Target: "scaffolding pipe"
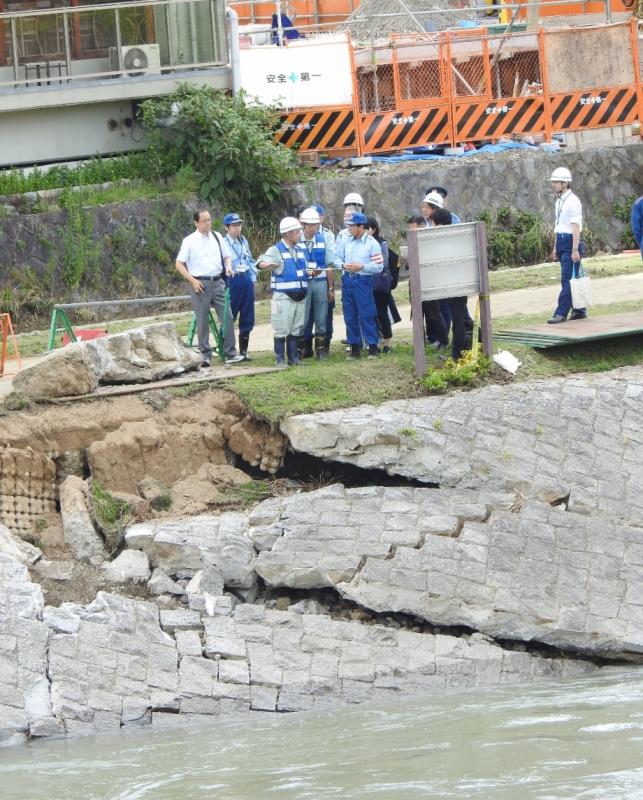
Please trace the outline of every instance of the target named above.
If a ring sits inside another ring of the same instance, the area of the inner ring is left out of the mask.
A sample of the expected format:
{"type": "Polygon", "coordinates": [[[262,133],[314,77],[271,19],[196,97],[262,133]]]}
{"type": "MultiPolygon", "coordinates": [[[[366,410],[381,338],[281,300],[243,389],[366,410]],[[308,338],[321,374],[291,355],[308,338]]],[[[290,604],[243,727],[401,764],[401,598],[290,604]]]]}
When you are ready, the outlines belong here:
{"type": "Polygon", "coordinates": [[[226,9],[226,15],[229,22],[229,45],[232,85],[232,91],[234,96],[238,95],[241,88],[240,63],[239,28],[238,19],[238,15],[236,11],[228,6],[226,9]]]}

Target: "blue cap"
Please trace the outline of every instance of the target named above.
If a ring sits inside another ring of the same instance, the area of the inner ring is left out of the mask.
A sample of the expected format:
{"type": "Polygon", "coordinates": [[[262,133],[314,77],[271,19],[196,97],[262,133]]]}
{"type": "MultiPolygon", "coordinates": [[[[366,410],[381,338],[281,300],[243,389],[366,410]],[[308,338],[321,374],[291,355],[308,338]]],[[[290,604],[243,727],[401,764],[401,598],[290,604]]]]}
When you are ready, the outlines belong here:
{"type": "Polygon", "coordinates": [[[244,222],[238,213],[228,213],[223,219],[223,224],[226,226],[236,223],[244,222]]]}
{"type": "Polygon", "coordinates": [[[366,215],[360,212],[353,212],[352,216],[348,222],[348,225],[362,225],[366,226],[368,221],[366,215]]]}
{"type": "Polygon", "coordinates": [[[313,205],[312,207],[316,210],[319,215],[322,216],[325,214],[325,210],[323,206],[319,205],[313,205]]]}

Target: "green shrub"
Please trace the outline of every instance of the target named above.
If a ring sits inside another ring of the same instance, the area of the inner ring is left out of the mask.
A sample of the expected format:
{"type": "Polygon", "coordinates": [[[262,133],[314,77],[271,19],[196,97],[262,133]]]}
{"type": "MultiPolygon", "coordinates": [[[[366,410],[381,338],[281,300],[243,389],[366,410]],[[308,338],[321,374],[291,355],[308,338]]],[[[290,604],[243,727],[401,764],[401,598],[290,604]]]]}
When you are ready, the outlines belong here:
{"type": "Polygon", "coordinates": [[[625,198],[621,203],[617,202],[613,203],[613,213],[616,218],[626,223],[621,235],[621,245],[624,250],[631,249],[638,249],[636,243],[630,224],[632,207],[637,198],[634,194],[625,198]]]}
{"type": "Polygon", "coordinates": [[[149,173],[149,169],[146,154],[138,152],[119,157],[105,158],[93,158],[77,167],[55,166],[45,171],[37,168],[27,174],[17,169],[0,171],[0,195],[9,195],[53,189],[61,189],[70,187],[113,182],[120,180],[142,177],[149,173]]]}
{"type": "Polygon", "coordinates": [[[514,212],[505,206],[494,212],[488,210],[481,213],[477,219],[485,222],[487,231],[489,266],[492,270],[499,267],[538,263],[546,259],[552,248],[553,242],[553,231],[546,227],[540,214],[525,212],[514,212]]]}
{"type": "MultiPolygon", "coordinates": [[[[450,358],[446,360],[441,370],[432,370],[420,380],[422,384],[430,393],[443,393],[447,388],[474,385],[485,375],[489,372],[491,364],[490,359],[479,350],[475,356],[471,350],[466,352],[456,361],[450,358]]],[[[442,429],[442,420],[435,420],[434,428],[438,431],[442,429]],[[435,422],[439,423],[437,428],[435,422]]]]}
{"type": "Polygon", "coordinates": [[[284,184],[297,176],[298,168],[295,153],[275,141],[273,133],[278,117],[274,108],[257,104],[250,104],[243,93],[230,97],[210,87],[198,88],[183,83],[175,92],[163,98],[146,100],[142,105],[142,117],[149,134],[148,164],[151,170],[161,176],[175,175],[180,168],[190,165],[197,177],[201,195],[210,202],[217,201],[244,209],[251,208],[261,212],[280,196],[284,184]]]}

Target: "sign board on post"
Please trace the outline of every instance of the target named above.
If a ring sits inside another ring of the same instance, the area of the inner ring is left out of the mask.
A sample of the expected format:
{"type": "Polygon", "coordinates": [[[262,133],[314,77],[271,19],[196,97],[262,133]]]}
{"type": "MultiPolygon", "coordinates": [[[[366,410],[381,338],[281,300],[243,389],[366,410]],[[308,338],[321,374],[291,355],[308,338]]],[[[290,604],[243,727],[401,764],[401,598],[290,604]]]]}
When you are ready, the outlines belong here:
{"type": "Polygon", "coordinates": [[[424,318],[422,312],[422,301],[434,300],[479,294],[480,300],[480,321],[483,349],[486,355],[492,356],[486,229],[483,221],[408,231],[408,256],[416,374],[423,375],[426,370],[426,360],[424,340],[424,318]]]}
{"type": "Polygon", "coordinates": [[[352,105],[352,70],[349,41],[346,34],[337,34],[311,39],[305,38],[292,40],[284,47],[267,45],[241,49],[240,54],[241,87],[249,96],[267,104],[274,104],[281,108],[304,108],[314,106],[331,106],[352,105]]]}

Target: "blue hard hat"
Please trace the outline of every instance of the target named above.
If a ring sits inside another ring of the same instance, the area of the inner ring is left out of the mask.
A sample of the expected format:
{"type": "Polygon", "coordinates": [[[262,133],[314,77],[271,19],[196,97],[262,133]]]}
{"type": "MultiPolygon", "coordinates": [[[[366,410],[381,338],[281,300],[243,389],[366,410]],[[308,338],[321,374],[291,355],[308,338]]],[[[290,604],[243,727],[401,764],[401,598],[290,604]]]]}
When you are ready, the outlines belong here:
{"type": "Polygon", "coordinates": [[[354,212],[348,222],[348,225],[362,225],[366,226],[368,221],[366,215],[360,212],[354,212]]]}
{"type": "Polygon", "coordinates": [[[324,216],[325,212],[325,210],[323,206],[317,204],[312,206],[317,212],[320,216],[324,216]]]}
{"type": "Polygon", "coordinates": [[[227,213],[223,219],[223,224],[226,226],[236,223],[244,222],[238,213],[227,213]]]}

